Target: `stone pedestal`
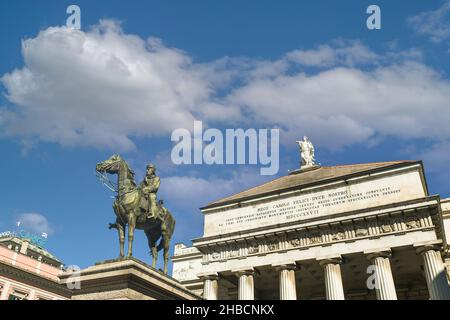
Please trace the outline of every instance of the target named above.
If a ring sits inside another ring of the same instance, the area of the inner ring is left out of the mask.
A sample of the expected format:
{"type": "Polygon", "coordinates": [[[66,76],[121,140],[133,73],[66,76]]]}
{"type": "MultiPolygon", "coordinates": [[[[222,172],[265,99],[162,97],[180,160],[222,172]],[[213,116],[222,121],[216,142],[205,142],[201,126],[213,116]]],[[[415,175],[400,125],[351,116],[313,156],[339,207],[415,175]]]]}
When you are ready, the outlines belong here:
{"type": "Polygon", "coordinates": [[[60,277],[63,285],[71,284],[73,288],[72,300],[200,300],[201,297],[188,290],[176,280],[134,258],[121,259],[109,260],[83,270],[81,270],[79,274],[65,273],[60,277]],[[74,282],[79,281],[79,286],[74,282]]]}

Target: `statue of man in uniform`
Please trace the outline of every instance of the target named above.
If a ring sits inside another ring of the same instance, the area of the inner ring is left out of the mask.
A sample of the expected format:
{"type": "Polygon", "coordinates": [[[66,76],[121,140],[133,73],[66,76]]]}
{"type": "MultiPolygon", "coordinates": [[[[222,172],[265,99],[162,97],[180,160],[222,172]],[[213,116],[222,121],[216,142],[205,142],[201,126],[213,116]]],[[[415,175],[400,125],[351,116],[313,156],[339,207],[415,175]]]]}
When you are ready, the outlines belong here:
{"type": "Polygon", "coordinates": [[[148,218],[157,218],[159,210],[157,204],[157,192],[159,188],[160,184],[160,178],[156,174],[156,169],[154,165],[150,164],[146,168],[146,175],[140,186],[141,190],[142,190],[142,194],[145,199],[146,203],[142,207],[147,213],[148,218]]]}

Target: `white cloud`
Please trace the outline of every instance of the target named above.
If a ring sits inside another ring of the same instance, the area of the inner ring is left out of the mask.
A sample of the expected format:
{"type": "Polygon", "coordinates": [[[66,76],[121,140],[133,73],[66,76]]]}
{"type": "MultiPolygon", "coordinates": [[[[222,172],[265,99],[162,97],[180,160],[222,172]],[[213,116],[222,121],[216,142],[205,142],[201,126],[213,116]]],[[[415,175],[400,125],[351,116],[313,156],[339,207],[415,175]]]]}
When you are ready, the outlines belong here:
{"type": "Polygon", "coordinates": [[[421,35],[429,37],[431,41],[438,43],[439,42],[450,40],[450,1],[446,0],[441,7],[435,10],[420,13],[417,15],[409,18],[408,21],[409,25],[413,27],[416,32],[421,35]]]}
{"type": "Polygon", "coordinates": [[[223,103],[238,106],[248,114],[246,119],[249,123],[278,124],[286,132],[282,136],[291,143],[302,133],[310,135],[319,145],[331,148],[340,148],[356,143],[368,141],[376,136],[394,136],[406,139],[426,138],[441,139],[450,137],[450,128],[447,124],[450,120],[450,83],[437,72],[419,62],[406,61],[402,63],[377,66],[368,70],[338,66],[314,73],[309,74],[301,71],[293,73],[288,70],[276,76],[269,78],[254,79],[230,93],[223,103]]]}
{"type": "Polygon", "coordinates": [[[40,234],[44,232],[48,234],[49,235],[53,234],[54,230],[50,223],[49,222],[46,217],[41,214],[37,213],[24,213],[19,215],[18,220],[19,222],[20,220],[20,227],[37,233],[40,234]]]}
{"type": "Polygon", "coordinates": [[[233,171],[224,178],[212,176],[205,178],[194,176],[173,176],[162,178],[159,194],[161,198],[167,200],[167,203],[177,208],[186,208],[198,213],[198,208],[218,199],[225,197],[262,183],[274,177],[260,176],[256,170],[245,170],[233,171]]]}
{"type": "MultiPolygon", "coordinates": [[[[439,182],[444,186],[450,185],[450,173],[448,169],[450,162],[450,140],[444,140],[432,143],[434,142],[427,141],[427,143],[424,147],[418,148],[417,146],[413,145],[408,146],[403,152],[412,158],[423,160],[426,174],[432,174],[434,179],[439,182]]],[[[443,197],[446,197],[450,196],[448,188],[438,193],[443,197]]]]}
{"type": "Polygon", "coordinates": [[[333,41],[333,45],[320,45],[317,49],[305,50],[296,50],[289,52],[286,56],[287,59],[299,64],[307,66],[320,67],[329,67],[337,65],[341,65],[354,66],[364,64],[372,64],[377,62],[381,57],[370,50],[359,41],[353,41],[337,40],[333,41]]]}
{"type": "Polygon", "coordinates": [[[104,21],[88,32],[72,30],[62,27],[53,27],[43,31],[35,38],[23,41],[22,50],[25,66],[2,76],[2,81],[7,90],[8,99],[17,107],[14,113],[2,111],[0,118],[7,134],[25,137],[37,137],[41,140],[60,143],[62,145],[89,145],[124,150],[134,149],[133,136],[165,135],[175,128],[184,127],[193,123],[195,107],[209,100],[212,90],[211,85],[219,81],[212,65],[206,66],[193,64],[189,56],[182,51],[164,46],[158,39],[143,40],[140,37],[123,33],[119,25],[111,21],[104,21]]]}
{"type": "Polygon", "coordinates": [[[294,50],[275,60],[263,60],[225,57],[208,63],[194,63],[187,53],[163,45],[160,40],[152,38],[145,40],[137,36],[125,34],[115,22],[104,21],[88,32],[69,30],[63,27],[45,29],[35,38],[23,42],[24,67],[4,75],[2,79],[9,99],[14,105],[10,110],[0,109],[0,124],[6,134],[21,137],[28,148],[33,146],[33,138],[71,146],[88,145],[121,151],[134,149],[134,137],[169,136],[174,127],[192,128],[194,118],[204,121],[205,127],[212,124],[230,128],[243,126],[261,128],[277,126],[281,128],[282,142],[294,147],[294,141],[306,133],[320,146],[336,150],[357,143],[371,143],[392,136],[408,139],[426,138],[438,141],[450,138],[450,82],[437,71],[421,62],[421,52],[413,48],[402,51],[393,46],[382,54],[374,52],[358,40],[336,40],[313,49],[294,50]]]}
{"type": "Polygon", "coordinates": [[[448,170],[448,165],[450,162],[450,141],[442,141],[437,143],[433,144],[421,151],[419,156],[423,161],[429,165],[431,172],[438,173],[446,173],[448,170]]]}

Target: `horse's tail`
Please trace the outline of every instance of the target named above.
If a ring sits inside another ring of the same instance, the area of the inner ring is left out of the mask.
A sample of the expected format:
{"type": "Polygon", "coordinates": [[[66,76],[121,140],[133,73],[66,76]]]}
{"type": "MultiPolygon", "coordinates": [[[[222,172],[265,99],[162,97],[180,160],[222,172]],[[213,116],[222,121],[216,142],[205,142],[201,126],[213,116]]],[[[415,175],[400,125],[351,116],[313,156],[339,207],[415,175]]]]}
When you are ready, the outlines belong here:
{"type": "Polygon", "coordinates": [[[165,224],[165,229],[169,232],[162,234],[161,239],[157,247],[158,252],[163,249],[166,241],[170,241],[171,238],[174,231],[175,225],[175,220],[169,211],[167,209],[167,212],[163,221],[163,224],[165,224]]]}
{"type": "Polygon", "coordinates": [[[164,248],[164,238],[162,237],[157,247],[157,251],[159,252],[160,251],[164,248]]]}

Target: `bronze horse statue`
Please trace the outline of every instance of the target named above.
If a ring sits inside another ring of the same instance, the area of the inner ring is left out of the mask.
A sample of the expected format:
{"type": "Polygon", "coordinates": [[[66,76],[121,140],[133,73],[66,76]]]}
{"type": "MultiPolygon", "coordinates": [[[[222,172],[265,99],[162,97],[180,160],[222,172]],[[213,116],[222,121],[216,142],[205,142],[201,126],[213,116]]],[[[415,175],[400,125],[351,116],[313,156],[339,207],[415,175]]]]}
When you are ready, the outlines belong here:
{"type": "Polygon", "coordinates": [[[152,267],[155,268],[159,250],[164,249],[164,273],[167,274],[170,240],[173,234],[175,226],[175,220],[170,212],[160,204],[157,205],[159,209],[164,213],[155,217],[148,217],[147,212],[142,211],[140,204],[142,196],[142,191],[136,184],[134,178],[134,173],[125,161],[119,155],[115,154],[108,159],[96,165],[96,171],[102,175],[106,173],[118,175],[117,191],[117,195],[113,204],[113,208],[116,215],[116,223],[110,224],[109,228],[115,228],[118,230],[120,247],[120,257],[124,257],[125,228],[128,224],[128,250],[127,257],[131,257],[135,228],[143,230],[147,237],[152,256],[152,267]],[[156,243],[160,239],[159,244],[156,243]]]}

